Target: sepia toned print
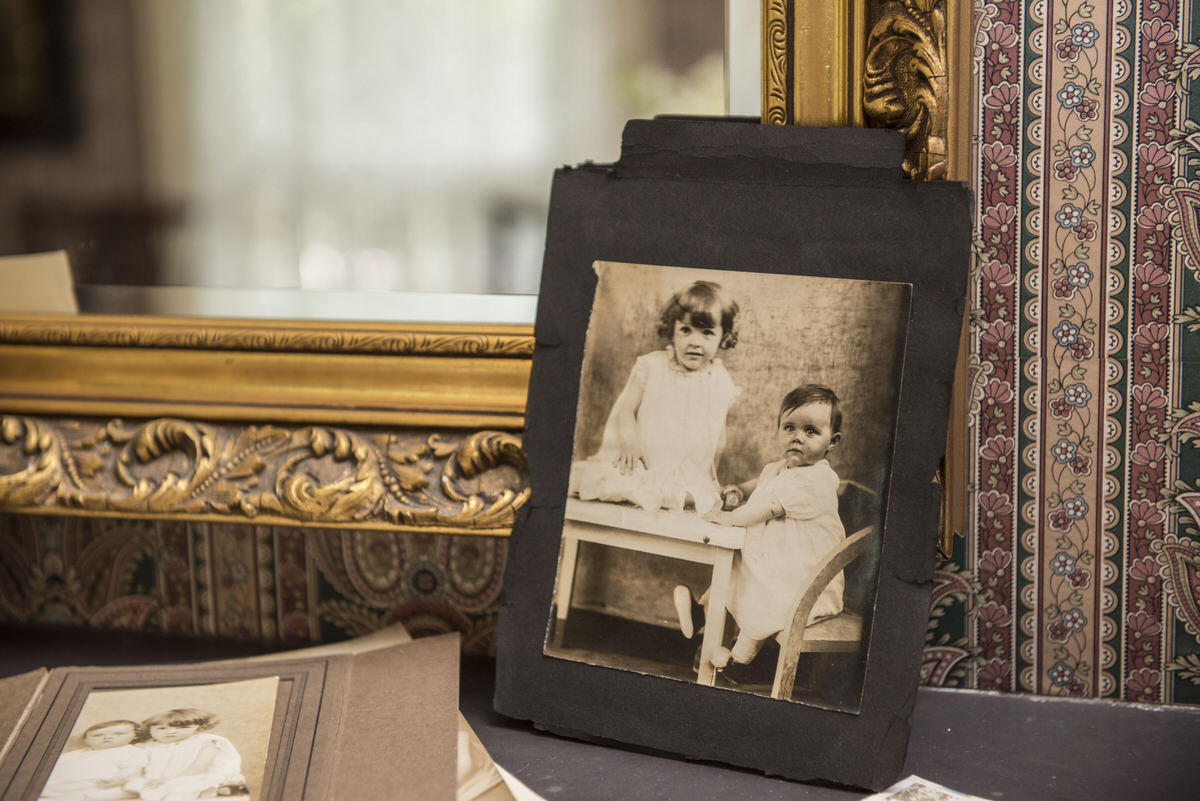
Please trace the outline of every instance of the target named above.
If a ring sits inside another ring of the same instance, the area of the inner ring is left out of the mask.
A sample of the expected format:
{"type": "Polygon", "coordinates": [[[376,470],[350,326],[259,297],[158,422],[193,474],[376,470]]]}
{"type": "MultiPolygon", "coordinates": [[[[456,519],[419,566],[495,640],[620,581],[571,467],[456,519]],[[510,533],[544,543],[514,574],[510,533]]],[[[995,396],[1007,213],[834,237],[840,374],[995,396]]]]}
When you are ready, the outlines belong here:
{"type": "Polygon", "coordinates": [[[70,736],[39,796],[39,801],[199,801],[212,798],[253,799],[261,787],[274,715],[278,678],[267,677],[243,681],[208,684],[90,692],[76,719],[70,736]]]}
{"type": "Polygon", "coordinates": [[[597,262],[598,283],[585,343],[569,487],[556,585],[544,652],[551,656],[848,711],[858,710],[895,435],[910,291],[906,284],[597,262]]]}

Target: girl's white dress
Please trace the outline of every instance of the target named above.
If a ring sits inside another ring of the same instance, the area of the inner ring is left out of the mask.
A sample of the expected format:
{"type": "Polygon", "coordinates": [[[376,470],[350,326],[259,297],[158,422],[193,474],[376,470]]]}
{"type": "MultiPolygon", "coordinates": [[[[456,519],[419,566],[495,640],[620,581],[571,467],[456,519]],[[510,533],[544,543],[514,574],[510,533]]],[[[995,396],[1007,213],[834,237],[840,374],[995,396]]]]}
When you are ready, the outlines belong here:
{"type": "Polygon", "coordinates": [[[240,785],[245,782],[241,772],[241,757],[230,741],[223,736],[201,732],[175,743],[146,742],[138,746],[145,750],[147,759],[144,777],[127,783],[126,787],[138,792],[141,798],[148,801],[192,801],[218,797],[218,789],[223,786],[240,785]]]}
{"type": "Polygon", "coordinates": [[[635,363],[621,396],[641,389],[642,399],[636,413],[636,431],[641,445],[644,467],[640,465],[629,475],[622,474],[613,463],[620,453],[615,418],[610,411],[599,451],[589,459],[572,464],[569,488],[582,499],[636,503],[647,510],[665,509],[682,510],[689,495],[698,512],[707,512],[720,498],[715,472],[715,461],[724,430],[727,411],[740,391],[718,358],[703,369],[691,372],[677,362],[670,344],[665,349],[642,355],[635,363]]]}
{"type": "MultiPolygon", "coordinates": [[[[790,626],[794,606],[807,588],[823,558],[846,537],[838,511],[838,477],[826,460],[807,466],[785,468],[783,460],[766,465],[751,496],[771,496],[784,508],[784,516],[748,527],[744,547],[735,555],[728,609],[738,624],[741,634],[759,641],[790,626]]],[[[840,573],[820,595],[808,622],[838,614],[842,610],[844,578],[840,573]]]]}

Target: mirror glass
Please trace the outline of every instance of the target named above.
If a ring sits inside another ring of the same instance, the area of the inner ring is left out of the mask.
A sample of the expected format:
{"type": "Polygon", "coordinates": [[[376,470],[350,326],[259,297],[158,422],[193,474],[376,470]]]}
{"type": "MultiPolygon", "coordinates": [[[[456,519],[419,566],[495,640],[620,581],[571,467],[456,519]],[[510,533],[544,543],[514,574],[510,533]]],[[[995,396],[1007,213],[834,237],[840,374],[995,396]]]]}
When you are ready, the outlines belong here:
{"type": "Polygon", "coordinates": [[[565,164],[616,159],[624,120],[664,113],[723,114],[724,1],[720,0],[140,0],[0,1],[0,255],[68,249],[83,311],[118,310],[122,297],[148,297],[158,290],[121,287],[196,287],[227,314],[243,314],[234,299],[270,315],[270,298],[319,290],[329,299],[358,292],[536,294],[552,170],[565,164]],[[259,294],[222,294],[243,287],[259,294]]]}

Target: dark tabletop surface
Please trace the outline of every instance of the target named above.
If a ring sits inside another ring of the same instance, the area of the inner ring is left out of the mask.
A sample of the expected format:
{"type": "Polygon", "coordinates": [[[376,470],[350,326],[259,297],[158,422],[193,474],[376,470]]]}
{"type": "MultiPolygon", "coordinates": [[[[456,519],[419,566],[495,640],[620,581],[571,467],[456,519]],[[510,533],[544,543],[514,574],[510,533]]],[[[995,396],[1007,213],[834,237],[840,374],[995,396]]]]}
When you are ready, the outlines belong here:
{"type": "MultiPolygon", "coordinates": [[[[905,771],[994,801],[1056,799],[1188,800],[1200,799],[1200,708],[1140,705],[922,688],[918,694],[905,771]]],[[[866,792],[782,780],[732,768],[576,741],[540,732],[531,725],[500,716],[491,709],[493,663],[490,659],[467,657],[462,668],[461,709],[495,760],[547,799],[610,801],[614,799],[826,799],[830,801],[861,798],[866,792]]],[[[255,643],[172,638],[82,630],[0,627],[0,677],[44,666],[129,664],[226,658],[266,652],[271,646],[255,643]]]]}

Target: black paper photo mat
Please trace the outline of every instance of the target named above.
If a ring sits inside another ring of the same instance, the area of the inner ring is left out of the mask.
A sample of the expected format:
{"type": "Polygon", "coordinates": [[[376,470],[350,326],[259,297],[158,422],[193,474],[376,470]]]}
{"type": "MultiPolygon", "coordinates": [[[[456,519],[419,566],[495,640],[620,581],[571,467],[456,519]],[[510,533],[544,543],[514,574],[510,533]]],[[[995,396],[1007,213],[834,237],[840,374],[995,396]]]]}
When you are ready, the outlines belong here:
{"type": "Polygon", "coordinates": [[[798,779],[817,779],[877,789],[896,779],[903,765],[927,619],[938,519],[938,489],[932,479],[942,455],[969,258],[970,234],[969,194],[963,184],[916,184],[900,178],[903,140],[897,132],[764,126],[730,121],[660,120],[629,123],[618,164],[564,169],[555,174],[523,444],[530,460],[533,495],[513,531],[497,638],[496,710],[554,732],[733,764],[798,779]],[[880,535],[879,576],[857,712],[837,711],[548,656],[543,652],[559,557],[587,328],[595,292],[596,261],[910,284],[911,308],[904,345],[893,464],[880,535]]]}

